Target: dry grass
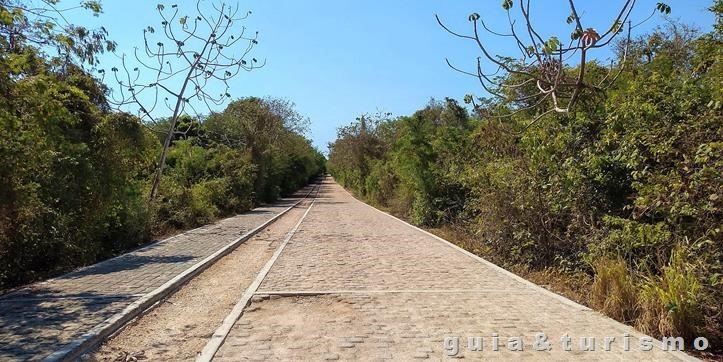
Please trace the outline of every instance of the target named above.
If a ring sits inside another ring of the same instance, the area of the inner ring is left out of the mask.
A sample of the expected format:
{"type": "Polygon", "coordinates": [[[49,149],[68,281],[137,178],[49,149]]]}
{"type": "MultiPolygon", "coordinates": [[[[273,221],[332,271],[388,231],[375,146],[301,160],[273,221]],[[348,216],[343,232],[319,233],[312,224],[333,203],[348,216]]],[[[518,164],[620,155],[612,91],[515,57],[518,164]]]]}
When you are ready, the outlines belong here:
{"type": "MultiPolygon", "coordinates": [[[[694,272],[695,266],[689,262],[688,256],[682,248],[677,248],[673,253],[661,276],[657,278],[646,278],[632,273],[624,261],[616,258],[604,258],[593,262],[594,278],[582,271],[559,270],[552,268],[541,270],[532,270],[520,265],[507,265],[504,256],[498,254],[469,234],[450,227],[445,226],[440,228],[426,230],[498,265],[502,266],[528,280],[578,303],[588,306],[624,323],[634,326],[643,332],[657,337],[664,336],[681,336],[689,343],[703,331],[694,330],[694,326],[700,326],[701,306],[705,303],[703,289],[694,272]]],[[[718,346],[713,345],[708,350],[701,352],[694,351],[697,357],[707,361],[723,361],[723,350],[718,346]]]]}
{"type": "Polygon", "coordinates": [[[702,286],[693,271],[693,266],[687,263],[684,251],[680,248],[676,248],[672,254],[668,266],[664,268],[662,275],[658,278],[647,278],[644,283],[641,294],[641,308],[643,312],[635,325],[640,329],[651,334],[681,336],[690,341],[697,336],[698,332],[694,327],[701,325],[702,286]]]}
{"type": "Polygon", "coordinates": [[[593,265],[595,274],[595,278],[590,289],[589,299],[592,307],[617,320],[626,323],[633,323],[639,314],[638,295],[638,289],[624,261],[619,259],[614,259],[604,258],[596,261],[593,265]]]}
{"type": "Polygon", "coordinates": [[[447,227],[433,229],[427,229],[432,233],[454,243],[462,248],[475,254],[491,262],[504,267],[516,274],[530,281],[583,305],[589,305],[588,293],[592,280],[588,275],[582,272],[573,273],[565,272],[553,269],[539,270],[533,270],[520,266],[509,266],[505,264],[504,258],[493,252],[491,248],[484,245],[478,241],[466,234],[447,227]]]}

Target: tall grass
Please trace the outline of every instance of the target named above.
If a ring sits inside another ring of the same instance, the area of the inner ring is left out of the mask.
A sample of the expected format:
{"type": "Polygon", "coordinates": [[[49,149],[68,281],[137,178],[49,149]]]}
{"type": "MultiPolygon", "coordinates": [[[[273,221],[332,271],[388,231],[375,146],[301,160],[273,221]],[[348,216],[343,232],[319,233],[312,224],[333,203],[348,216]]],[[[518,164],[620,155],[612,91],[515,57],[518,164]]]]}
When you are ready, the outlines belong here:
{"type": "Polygon", "coordinates": [[[692,341],[699,333],[697,326],[701,326],[703,289],[694,272],[694,267],[683,247],[679,246],[672,251],[669,264],[664,268],[662,275],[656,278],[645,278],[640,294],[640,302],[643,312],[637,322],[637,327],[648,333],[667,336],[679,336],[692,341]]]}
{"type": "Polygon", "coordinates": [[[594,308],[619,321],[627,323],[634,321],[639,313],[638,294],[638,290],[625,262],[621,259],[603,258],[594,262],[593,267],[595,274],[595,278],[591,288],[590,298],[590,302],[594,308]]]}

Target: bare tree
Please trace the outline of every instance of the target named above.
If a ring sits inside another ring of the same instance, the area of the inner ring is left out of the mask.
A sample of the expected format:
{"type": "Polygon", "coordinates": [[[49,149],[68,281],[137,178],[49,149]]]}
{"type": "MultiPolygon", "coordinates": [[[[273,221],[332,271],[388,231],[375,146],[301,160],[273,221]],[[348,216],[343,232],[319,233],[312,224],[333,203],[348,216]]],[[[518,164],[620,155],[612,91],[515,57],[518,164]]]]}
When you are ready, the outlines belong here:
{"type": "Polygon", "coordinates": [[[131,62],[139,63],[131,69],[127,55],[120,56],[121,68],[114,67],[111,72],[118,85],[117,92],[112,93],[112,101],[121,109],[138,105],[138,115],[144,121],[156,122],[154,115],[158,113],[157,107],[171,112],[170,120],[154,177],[150,198],[155,199],[165,164],[167,152],[174,135],[183,134],[188,130],[177,130],[177,124],[180,117],[192,112],[198,115],[197,107],[204,106],[210,111],[213,106],[221,105],[230,97],[228,81],[243,71],[249,71],[264,66],[254,58],[247,60],[257,42],[258,32],[248,36],[245,26],[237,27],[238,22],[245,20],[250,15],[250,11],[240,16],[238,7],[219,2],[205,8],[199,0],[195,5],[196,17],[181,16],[177,5],[171,5],[168,11],[165,5],[158,4],[157,9],[161,19],[162,31],[157,32],[151,25],[143,30],[144,47],[135,49],[131,62]],[[223,88],[219,93],[210,93],[219,86],[223,88]],[[151,39],[157,35],[161,40],[151,39]]]}
{"type": "MultiPolygon", "coordinates": [[[[450,29],[436,16],[439,25],[454,36],[473,41],[482,53],[477,59],[475,71],[462,70],[446,59],[448,65],[454,70],[477,78],[483,89],[493,96],[513,104],[519,105],[512,114],[536,108],[542,108],[536,117],[528,126],[532,125],[544,116],[554,112],[561,113],[571,112],[583,91],[587,89],[595,91],[603,90],[611,84],[623,70],[631,31],[636,26],[649,19],[657,12],[669,14],[671,10],[670,6],[659,2],[648,18],[635,25],[630,19],[632,12],[636,5],[636,0],[623,0],[615,18],[610,20],[605,31],[599,32],[594,28],[583,25],[584,20],[579,14],[574,0],[568,0],[570,14],[567,18],[567,23],[574,26],[569,42],[566,46],[556,35],[544,40],[531,18],[531,0],[520,0],[517,6],[513,0],[504,0],[502,6],[506,13],[509,26],[506,32],[492,30],[477,13],[470,14],[468,19],[472,24],[473,34],[462,34],[450,29]],[[622,58],[617,64],[612,60],[606,76],[592,82],[586,77],[588,54],[591,50],[607,47],[619,34],[627,31],[628,41],[623,42],[624,46],[622,58]],[[497,37],[503,38],[515,43],[521,54],[517,57],[510,57],[497,54],[490,50],[480,36],[483,31],[497,37]],[[515,6],[520,11],[518,16],[512,14],[515,6]],[[492,69],[483,69],[487,63],[492,64],[492,69]],[[532,86],[534,92],[521,91],[532,86]],[[517,23],[518,19],[523,23],[520,27],[517,23]]],[[[465,101],[474,105],[474,99],[470,96],[466,96],[465,101]]]]}

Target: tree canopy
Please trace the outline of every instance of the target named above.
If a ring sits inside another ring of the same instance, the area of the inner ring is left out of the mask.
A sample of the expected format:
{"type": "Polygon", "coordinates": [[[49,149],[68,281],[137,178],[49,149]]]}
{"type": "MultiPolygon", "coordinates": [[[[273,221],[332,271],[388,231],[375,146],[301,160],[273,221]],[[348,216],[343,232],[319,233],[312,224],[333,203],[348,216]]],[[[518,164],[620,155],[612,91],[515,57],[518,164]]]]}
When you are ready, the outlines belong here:
{"type": "MultiPolygon", "coordinates": [[[[713,32],[703,34],[677,22],[629,42],[625,68],[606,91],[593,97],[581,96],[574,112],[560,113],[539,120],[538,127],[527,127],[541,112],[533,108],[511,109],[506,99],[491,98],[478,103],[471,115],[454,100],[433,101],[412,115],[371,121],[365,116],[340,129],[337,139],[330,145],[329,168],[335,179],[369,201],[420,225],[451,233],[464,247],[525,275],[544,273],[573,281],[579,300],[655,336],[705,337],[718,346],[722,340],[720,307],[723,303],[723,236],[720,229],[723,212],[723,116],[721,101],[723,65],[722,1],[716,1],[712,7],[718,22],[713,32]]],[[[608,70],[597,71],[590,63],[587,77],[604,77],[608,70]]],[[[501,81],[517,81],[513,72],[501,81]]]]}

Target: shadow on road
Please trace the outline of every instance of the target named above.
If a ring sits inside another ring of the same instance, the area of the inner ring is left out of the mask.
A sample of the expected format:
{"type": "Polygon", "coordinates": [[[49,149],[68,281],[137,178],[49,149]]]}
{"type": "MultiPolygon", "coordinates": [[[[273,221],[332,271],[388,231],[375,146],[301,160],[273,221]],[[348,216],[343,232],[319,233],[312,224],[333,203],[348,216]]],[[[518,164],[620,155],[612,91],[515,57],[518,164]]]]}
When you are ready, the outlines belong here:
{"type": "Polygon", "coordinates": [[[91,328],[116,313],[118,304],[127,304],[138,296],[123,294],[108,295],[84,292],[75,294],[62,293],[50,288],[36,288],[32,290],[20,290],[0,298],[0,360],[16,360],[39,359],[53,352],[91,328]]]}

